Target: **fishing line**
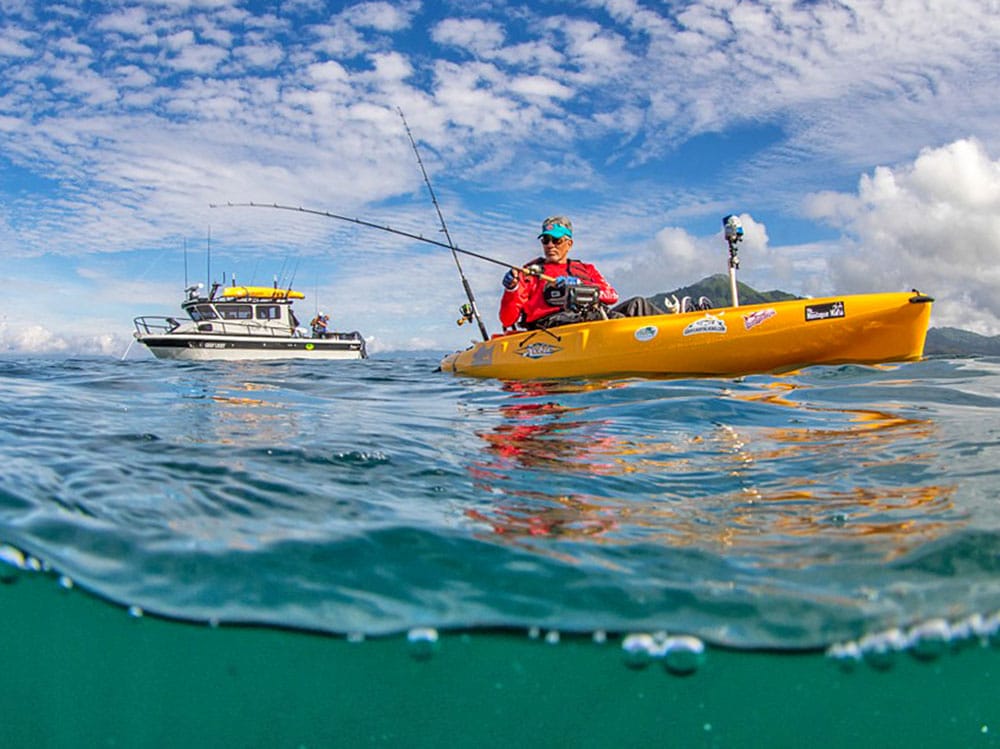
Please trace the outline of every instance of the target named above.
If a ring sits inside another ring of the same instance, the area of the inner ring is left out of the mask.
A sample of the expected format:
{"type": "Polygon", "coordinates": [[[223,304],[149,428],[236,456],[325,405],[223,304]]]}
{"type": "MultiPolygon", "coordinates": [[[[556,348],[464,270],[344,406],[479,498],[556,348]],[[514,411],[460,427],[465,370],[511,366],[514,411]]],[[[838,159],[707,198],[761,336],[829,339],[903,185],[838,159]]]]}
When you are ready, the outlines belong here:
{"type": "Polygon", "coordinates": [[[465,313],[475,318],[484,341],[489,340],[489,335],[478,310],[470,284],[464,272],[442,212],[421,157],[417,145],[401,108],[397,107],[397,111],[400,117],[414,152],[425,183],[436,211],[461,279],[469,304],[469,308],[465,313]]]}
{"type": "Polygon", "coordinates": [[[224,208],[247,207],[290,211],[326,217],[355,224],[405,237],[447,249],[529,275],[537,275],[544,280],[553,281],[554,279],[538,273],[534,270],[510,263],[473,251],[462,248],[456,245],[452,246],[443,242],[420,235],[362,219],[340,215],[332,212],[274,203],[249,202],[231,202],[208,205],[212,208],[224,208]]]}

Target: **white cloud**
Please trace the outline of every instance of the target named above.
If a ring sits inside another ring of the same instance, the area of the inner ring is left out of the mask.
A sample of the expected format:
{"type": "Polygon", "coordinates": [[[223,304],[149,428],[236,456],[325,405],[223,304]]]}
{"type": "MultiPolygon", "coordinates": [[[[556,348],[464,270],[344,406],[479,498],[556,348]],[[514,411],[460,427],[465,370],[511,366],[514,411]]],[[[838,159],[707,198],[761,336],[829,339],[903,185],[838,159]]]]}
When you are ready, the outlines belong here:
{"type": "Polygon", "coordinates": [[[152,32],[149,16],[145,8],[139,7],[131,7],[118,10],[101,17],[95,23],[96,29],[116,32],[131,36],[142,37],[152,32]]]}
{"type": "Polygon", "coordinates": [[[462,48],[480,57],[490,57],[503,45],[506,36],[503,28],[499,23],[480,19],[467,18],[463,19],[449,18],[438,23],[431,29],[430,36],[437,43],[443,45],[451,45],[462,48]]]}
{"type": "MultiPolygon", "coordinates": [[[[721,231],[708,236],[694,236],[681,227],[668,226],[657,231],[652,241],[625,260],[620,260],[609,266],[613,271],[614,284],[623,296],[650,295],[688,285],[705,277],[726,272],[728,255],[721,231]]],[[[739,245],[740,251],[752,256],[756,275],[764,278],[773,262],[774,252],[770,246],[766,227],[748,214],[741,214],[739,218],[744,228],[744,241],[739,245]]],[[[740,280],[748,280],[740,275],[740,280]]]]}
{"type": "Polygon", "coordinates": [[[393,3],[377,2],[364,2],[351,6],[343,12],[342,16],[357,27],[367,27],[383,32],[394,32],[403,30],[409,27],[413,13],[419,8],[419,3],[411,2],[393,3]]]}
{"type": "Polygon", "coordinates": [[[991,158],[982,143],[974,139],[963,139],[942,147],[924,149],[913,163],[896,167],[880,167],[861,178],[856,194],[821,192],[807,199],[807,209],[813,217],[826,221],[847,234],[849,240],[843,252],[829,255],[830,274],[838,288],[844,291],[900,290],[915,287],[936,297],[935,324],[964,327],[992,334],[1000,333],[1000,236],[1000,162],[991,158]]]}
{"type": "Polygon", "coordinates": [[[270,68],[280,63],[284,57],[284,53],[281,47],[276,44],[261,43],[241,46],[234,49],[234,54],[237,58],[245,60],[250,66],[258,68],[270,68]]]}
{"type": "Polygon", "coordinates": [[[63,353],[69,351],[71,347],[64,337],[59,336],[43,326],[35,324],[20,326],[13,326],[3,321],[0,325],[0,351],[40,354],[50,354],[63,353]]]}
{"type": "Polygon", "coordinates": [[[572,89],[550,78],[542,76],[519,76],[511,80],[509,87],[512,92],[529,98],[556,99],[565,99],[572,96],[572,89]]]}
{"type": "Polygon", "coordinates": [[[176,54],[168,55],[165,61],[173,70],[204,74],[209,74],[215,71],[221,62],[229,56],[229,52],[224,48],[208,44],[192,43],[188,37],[188,31],[174,36],[169,46],[176,51],[176,54]]]}
{"type": "Polygon", "coordinates": [[[19,28],[15,26],[0,28],[0,57],[19,58],[26,58],[32,56],[32,50],[29,44],[33,39],[35,35],[28,30],[19,28]]]}

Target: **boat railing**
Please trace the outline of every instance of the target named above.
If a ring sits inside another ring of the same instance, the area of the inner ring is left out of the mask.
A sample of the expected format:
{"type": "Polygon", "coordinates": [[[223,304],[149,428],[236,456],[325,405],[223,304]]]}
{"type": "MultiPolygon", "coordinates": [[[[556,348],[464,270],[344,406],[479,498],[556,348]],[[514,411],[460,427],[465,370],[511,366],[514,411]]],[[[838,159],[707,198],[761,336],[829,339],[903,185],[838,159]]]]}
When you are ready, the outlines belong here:
{"type": "Polygon", "coordinates": [[[162,316],[142,316],[134,318],[134,323],[137,333],[141,335],[158,335],[167,334],[178,328],[180,324],[175,318],[162,316]]]}

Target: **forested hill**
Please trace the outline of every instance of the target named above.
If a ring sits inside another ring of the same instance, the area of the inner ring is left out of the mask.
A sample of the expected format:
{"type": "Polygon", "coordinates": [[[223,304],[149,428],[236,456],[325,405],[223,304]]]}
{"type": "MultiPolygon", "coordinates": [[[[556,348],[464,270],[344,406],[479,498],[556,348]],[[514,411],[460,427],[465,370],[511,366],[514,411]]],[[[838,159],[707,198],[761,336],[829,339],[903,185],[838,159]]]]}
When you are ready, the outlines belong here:
{"type": "MultiPolygon", "coordinates": [[[[647,298],[662,308],[664,298],[674,296],[681,300],[686,295],[696,301],[703,296],[711,300],[713,307],[721,307],[730,306],[732,302],[729,277],[725,274],[715,274],[687,287],[682,287],[670,292],[663,292],[647,298]]],[[[737,282],[739,301],[741,305],[746,305],[788,300],[799,298],[795,295],[781,291],[760,292],[741,282],[737,282]]]]}

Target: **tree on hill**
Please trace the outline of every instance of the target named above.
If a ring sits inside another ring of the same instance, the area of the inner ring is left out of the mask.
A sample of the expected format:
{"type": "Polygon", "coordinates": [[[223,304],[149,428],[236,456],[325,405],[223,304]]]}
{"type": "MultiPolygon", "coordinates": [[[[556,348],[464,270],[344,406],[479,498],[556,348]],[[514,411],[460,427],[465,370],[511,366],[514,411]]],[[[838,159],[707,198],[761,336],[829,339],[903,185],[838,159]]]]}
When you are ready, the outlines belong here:
{"type": "MultiPolygon", "coordinates": [[[[729,276],[725,274],[714,274],[690,286],[682,287],[670,292],[662,292],[647,298],[652,302],[660,307],[664,307],[664,299],[675,295],[679,300],[686,296],[696,301],[703,295],[712,301],[712,307],[724,307],[732,304],[729,276]]],[[[741,282],[737,282],[739,301],[741,305],[757,304],[796,299],[800,297],[778,290],[760,292],[741,282]]]]}
{"type": "Polygon", "coordinates": [[[969,331],[948,327],[931,328],[928,332],[924,351],[925,355],[1000,355],[1000,336],[985,336],[969,331]]]}

